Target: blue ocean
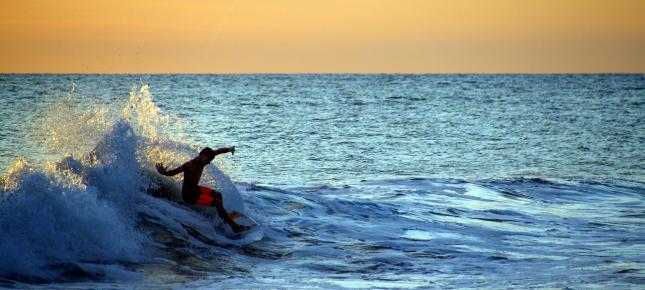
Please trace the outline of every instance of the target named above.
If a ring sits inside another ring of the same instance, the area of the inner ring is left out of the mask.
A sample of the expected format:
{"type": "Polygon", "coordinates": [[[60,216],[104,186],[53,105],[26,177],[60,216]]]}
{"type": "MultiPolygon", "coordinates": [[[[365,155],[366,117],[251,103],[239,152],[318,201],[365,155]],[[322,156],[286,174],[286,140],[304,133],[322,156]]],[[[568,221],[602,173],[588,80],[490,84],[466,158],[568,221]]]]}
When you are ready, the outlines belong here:
{"type": "Polygon", "coordinates": [[[4,75],[0,76],[0,288],[69,289],[99,288],[104,289],[261,289],[468,288],[643,289],[645,276],[645,75],[494,75],[308,74],[188,75],[4,75]],[[253,232],[233,239],[222,232],[222,221],[208,209],[191,207],[175,196],[182,176],[162,179],[153,166],[160,161],[174,169],[206,147],[236,146],[235,154],[220,155],[205,169],[202,183],[222,192],[225,206],[236,209],[261,224],[253,232]]]}

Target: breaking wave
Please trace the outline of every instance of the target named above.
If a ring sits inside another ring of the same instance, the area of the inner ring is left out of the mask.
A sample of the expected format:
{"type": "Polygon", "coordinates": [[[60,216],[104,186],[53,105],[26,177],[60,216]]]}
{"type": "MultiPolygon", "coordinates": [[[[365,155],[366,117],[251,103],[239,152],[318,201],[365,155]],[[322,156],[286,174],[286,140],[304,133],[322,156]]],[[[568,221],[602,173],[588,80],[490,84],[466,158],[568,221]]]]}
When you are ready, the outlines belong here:
{"type": "MultiPolygon", "coordinates": [[[[231,240],[214,229],[222,223],[210,209],[199,209],[183,204],[179,197],[178,180],[159,176],[154,170],[154,164],[161,161],[174,167],[197,154],[196,146],[171,138],[180,130],[179,120],[163,114],[154,103],[147,84],[131,92],[129,100],[121,110],[95,104],[82,107],[77,104],[73,92],[46,110],[41,130],[35,132],[46,151],[42,157],[55,156],[43,165],[33,165],[21,159],[17,160],[2,178],[3,191],[0,196],[0,276],[12,280],[39,282],[105,278],[110,279],[138,279],[140,275],[132,265],[150,262],[159,257],[154,253],[167,244],[183,242],[195,247],[212,245],[239,245],[260,239],[262,234],[240,240],[231,240]]],[[[205,170],[204,182],[223,193],[226,207],[230,210],[245,211],[238,191],[229,178],[213,165],[205,170]]]]}

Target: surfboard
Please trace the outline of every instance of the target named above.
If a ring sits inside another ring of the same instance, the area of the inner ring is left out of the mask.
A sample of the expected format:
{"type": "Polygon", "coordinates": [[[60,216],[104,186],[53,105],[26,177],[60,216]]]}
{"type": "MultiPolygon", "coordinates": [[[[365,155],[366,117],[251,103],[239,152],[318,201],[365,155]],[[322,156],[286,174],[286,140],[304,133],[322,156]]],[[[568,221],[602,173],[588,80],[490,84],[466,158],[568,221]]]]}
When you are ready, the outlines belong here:
{"type": "Polygon", "coordinates": [[[161,197],[172,201],[190,209],[207,219],[221,221],[214,226],[211,226],[209,231],[201,227],[193,226],[184,223],[182,225],[190,235],[203,242],[209,244],[217,240],[213,234],[220,235],[232,241],[236,244],[242,245],[261,240],[263,236],[263,231],[260,224],[246,214],[241,197],[237,191],[222,192],[223,198],[223,205],[229,214],[233,212],[238,212],[240,216],[233,219],[239,224],[251,227],[247,230],[239,233],[235,233],[230,226],[219,219],[216,209],[213,207],[190,205],[183,202],[181,195],[180,183],[176,180],[172,178],[160,175],[153,171],[149,171],[150,177],[157,186],[148,193],[156,197],[161,197]]]}

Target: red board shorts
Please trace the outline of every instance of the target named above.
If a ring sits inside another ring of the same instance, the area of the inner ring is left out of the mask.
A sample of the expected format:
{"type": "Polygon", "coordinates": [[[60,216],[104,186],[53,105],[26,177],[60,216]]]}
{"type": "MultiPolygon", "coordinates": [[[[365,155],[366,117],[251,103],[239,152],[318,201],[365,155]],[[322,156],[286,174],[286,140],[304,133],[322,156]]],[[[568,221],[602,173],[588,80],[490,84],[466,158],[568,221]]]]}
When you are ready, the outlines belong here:
{"type": "Polygon", "coordinates": [[[220,193],[210,188],[203,186],[199,186],[199,190],[200,192],[197,200],[194,205],[203,206],[213,206],[215,201],[217,201],[221,202],[222,197],[220,193]]]}

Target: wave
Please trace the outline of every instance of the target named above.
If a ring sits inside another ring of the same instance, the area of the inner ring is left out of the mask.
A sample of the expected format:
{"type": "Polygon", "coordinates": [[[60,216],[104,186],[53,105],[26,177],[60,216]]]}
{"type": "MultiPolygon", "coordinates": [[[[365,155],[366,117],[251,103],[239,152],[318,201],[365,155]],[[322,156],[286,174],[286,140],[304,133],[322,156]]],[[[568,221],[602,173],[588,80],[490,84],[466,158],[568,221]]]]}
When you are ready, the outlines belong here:
{"type": "MultiPolygon", "coordinates": [[[[0,195],[0,258],[0,276],[14,280],[36,282],[103,279],[138,279],[140,275],[129,265],[149,262],[157,257],[156,252],[171,244],[186,243],[193,247],[241,245],[260,240],[262,232],[237,240],[230,239],[218,228],[223,225],[213,209],[192,207],[181,202],[178,180],[160,176],[154,170],[154,164],[159,161],[174,166],[198,154],[196,148],[164,133],[173,128],[169,116],[163,115],[153,101],[148,86],[143,85],[140,90],[131,92],[129,101],[119,114],[108,113],[109,108],[100,107],[93,109],[76,105],[73,94],[46,110],[46,124],[42,125],[41,140],[50,155],[61,156],[58,161],[48,162],[45,166],[32,165],[23,160],[16,161],[2,178],[3,191],[0,195]]],[[[203,182],[223,193],[225,208],[245,213],[245,208],[239,193],[232,181],[215,166],[208,166],[204,173],[203,182]]]]}

